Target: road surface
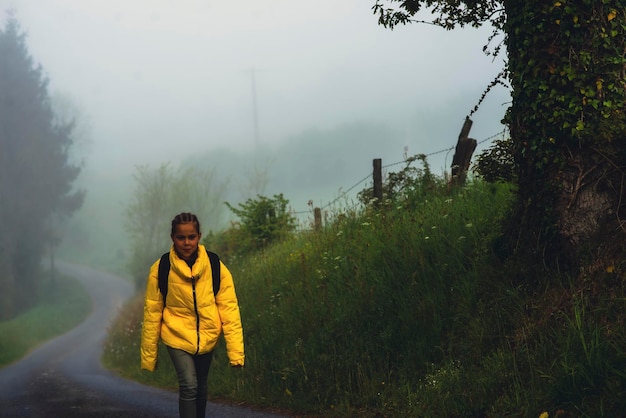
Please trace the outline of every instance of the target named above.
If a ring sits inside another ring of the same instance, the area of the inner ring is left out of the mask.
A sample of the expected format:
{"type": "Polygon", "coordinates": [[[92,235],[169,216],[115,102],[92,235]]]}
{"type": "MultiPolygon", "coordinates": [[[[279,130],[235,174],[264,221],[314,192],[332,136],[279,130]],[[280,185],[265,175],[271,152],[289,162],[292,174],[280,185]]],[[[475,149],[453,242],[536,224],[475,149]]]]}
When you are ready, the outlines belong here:
{"type": "MultiPolygon", "coordinates": [[[[103,368],[99,361],[108,326],[133,290],[129,283],[115,276],[85,267],[59,262],[59,269],[64,273],[77,278],[84,284],[93,301],[93,310],[89,317],[75,329],[44,344],[21,360],[0,370],[0,418],[76,418],[80,417],[99,418],[161,418],[178,416],[177,394],[139,384],[135,382],[119,378],[103,368]]],[[[220,418],[275,418],[280,416],[231,406],[208,403],[206,416],[220,418]]]]}

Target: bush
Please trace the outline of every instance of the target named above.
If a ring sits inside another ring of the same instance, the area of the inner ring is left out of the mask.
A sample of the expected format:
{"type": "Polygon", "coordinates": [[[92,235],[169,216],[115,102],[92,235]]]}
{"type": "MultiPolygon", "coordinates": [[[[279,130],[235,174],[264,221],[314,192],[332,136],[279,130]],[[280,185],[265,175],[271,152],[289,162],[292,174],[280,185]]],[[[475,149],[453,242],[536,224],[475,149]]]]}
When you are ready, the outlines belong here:
{"type": "Polygon", "coordinates": [[[499,181],[517,183],[517,168],[513,158],[513,144],[510,138],[505,140],[498,140],[494,141],[494,145],[478,155],[474,170],[486,181],[491,183],[499,181]]]}
{"type": "Polygon", "coordinates": [[[249,199],[244,203],[240,203],[237,208],[228,203],[225,203],[231,211],[240,218],[239,222],[233,224],[227,234],[230,238],[228,242],[237,242],[237,249],[233,252],[240,254],[248,254],[262,249],[290,235],[296,229],[296,219],[288,210],[288,202],[281,193],[270,198],[263,196],[259,196],[255,199],[249,199]]]}

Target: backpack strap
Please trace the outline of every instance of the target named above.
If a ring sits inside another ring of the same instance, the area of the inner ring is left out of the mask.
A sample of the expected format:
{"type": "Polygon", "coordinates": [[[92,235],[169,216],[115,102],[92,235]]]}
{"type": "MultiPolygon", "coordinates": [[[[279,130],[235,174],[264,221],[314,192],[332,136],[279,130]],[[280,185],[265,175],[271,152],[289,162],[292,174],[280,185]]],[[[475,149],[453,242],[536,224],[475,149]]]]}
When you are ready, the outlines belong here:
{"type": "Polygon", "coordinates": [[[220,260],[217,254],[207,250],[207,253],[209,257],[212,271],[213,291],[215,297],[219,291],[220,287],[221,279],[221,269],[220,260]]]}
{"type": "MultiPolygon", "coordinates": [[[[168,279],[170,267],[169,251],[161,256],[158,268],[158,285],[160,292],[163,296],[164,306],[168,290],[168,279]]],[[[207,254],[209,258],[212,272],[213,292],[215,297],[219,291],[221,282],[221,266],[219,257],[217,254],[207,250],[207,254]]]]}
{"type": "Polygon", "coordinates": [[[165,307],[165,302],[168,290],[168,279],[170,267],[169,251],[161,256],[158,269],[158,287],[163,297],[163,302],[165,307]]]}

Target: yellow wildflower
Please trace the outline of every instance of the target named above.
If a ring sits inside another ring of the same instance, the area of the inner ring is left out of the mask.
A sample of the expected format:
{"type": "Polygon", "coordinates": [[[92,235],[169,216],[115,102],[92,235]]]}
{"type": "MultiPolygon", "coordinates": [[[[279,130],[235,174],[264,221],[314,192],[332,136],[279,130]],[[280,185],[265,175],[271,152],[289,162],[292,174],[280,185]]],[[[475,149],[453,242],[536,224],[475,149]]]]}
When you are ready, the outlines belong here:
{"type": "Polygon", "coordinates": [[[608,22],[609,21],[613,20],[617,15],[617,11],[613,9],[608,15],[607,18],[608,22]]]}

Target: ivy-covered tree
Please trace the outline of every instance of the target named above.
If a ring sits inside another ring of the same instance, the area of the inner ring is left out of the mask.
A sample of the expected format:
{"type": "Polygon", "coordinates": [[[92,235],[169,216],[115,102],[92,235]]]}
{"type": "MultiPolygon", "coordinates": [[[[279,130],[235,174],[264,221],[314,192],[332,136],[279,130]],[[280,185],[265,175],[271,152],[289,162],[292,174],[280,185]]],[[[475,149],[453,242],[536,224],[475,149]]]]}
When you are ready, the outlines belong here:
{"type": "Polygon", "coordinates": [[[80,167],[73,165],[68,155],[72,146],[72,123],[58,123],[51,106],[46,79],[41,66],[35,66],[26,46],[26,38],[14,16],[10,15],[6,24],[0,32],[0,114],[0,220],[0,299],[0,317],[7,318],[37,303],[41,281],[40,266],[45,249],[55,238],[52,226],[61,218],[69,216],[82,205],[83,192],[74,190],[73,184],[80,172],[80,167]]]}
{"type": "Polygon", "coordinates": [[[504,74],[511,88],[512,103],[504,119],[510,130],[514,163],[519,189],[519,198],[510,236],[521,237],[518,247],[541,255],[545,262],[568,266],[573,272],[584,266],[587,272],[601,271],[616,265],[624,253],[624,170],[626,166],[626,0],[541,1],[531,0],[471,1],[465,0],[377,0],[373,8],[380,24],[390,27],[415,21],[417,12],[425,8],[433,13],[434,23],[448,29],[465,26],[493,25],[494,34],[503,33],[507,56],[504,74]]]}

